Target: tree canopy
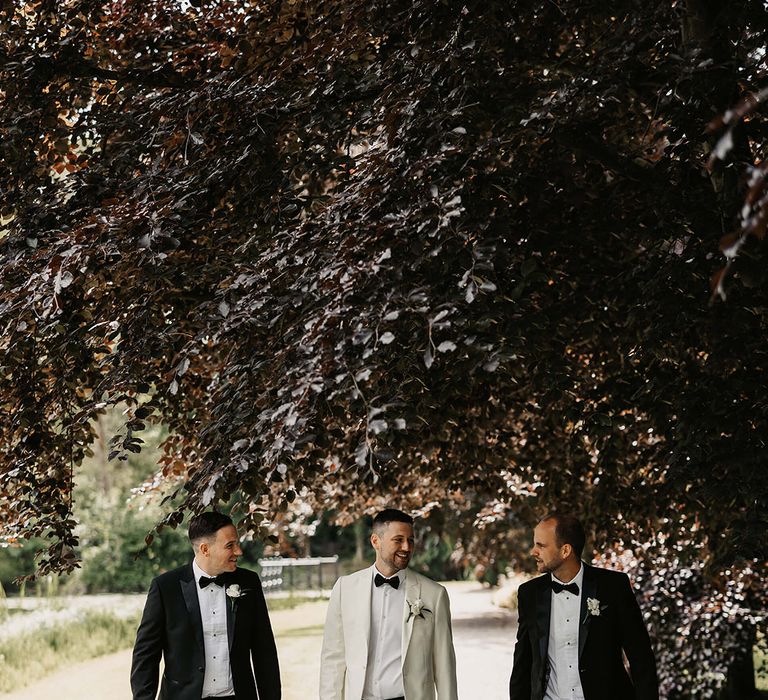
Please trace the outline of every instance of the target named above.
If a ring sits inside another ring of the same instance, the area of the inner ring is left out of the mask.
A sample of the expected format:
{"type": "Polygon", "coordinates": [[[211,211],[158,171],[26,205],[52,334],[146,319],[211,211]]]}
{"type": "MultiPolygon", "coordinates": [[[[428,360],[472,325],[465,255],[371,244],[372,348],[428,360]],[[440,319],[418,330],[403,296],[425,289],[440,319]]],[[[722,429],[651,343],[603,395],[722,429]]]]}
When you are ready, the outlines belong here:
{"type": "Polygon", "coordinates": [[[505,534],[554,504],[585,516],[598,546],[644,548],[649,542],[689,563],[703,561],[708,584],[723,592],[734,571],[749,571],[747,590],[760,590],[766,551],[766,281],[759,163],[765,153],[765,117],[744,95],[760,94],[765,72],[764,3],[539,1],[359,0],[216,3],[32,0],[0,8],[0,190],[3,196],[0,283],[2,518],[5,536],[47,535],[54,544],[40,563],[41,573],[76,566],[71,476],[93,441],[93,418],[110,405],[127,404],[125,427],[114,446],[114,459],[139,450],[147,421],[165,421],[170,431],[156,482],[178,486],[165,523],[179,525],[184,514],[235,497],[254,529],[297,495],[350,515],[388,495],[427,511],[435,502],[468,514],[473,547],[503,546],[505,534]]]}

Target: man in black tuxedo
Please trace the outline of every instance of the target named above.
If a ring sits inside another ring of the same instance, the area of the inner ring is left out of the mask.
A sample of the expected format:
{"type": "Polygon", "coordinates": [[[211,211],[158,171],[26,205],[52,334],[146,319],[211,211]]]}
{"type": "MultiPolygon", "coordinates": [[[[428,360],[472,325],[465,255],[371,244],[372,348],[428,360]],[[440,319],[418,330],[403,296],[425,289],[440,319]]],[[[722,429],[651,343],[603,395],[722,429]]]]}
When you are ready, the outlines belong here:
{"type": "Polygon", "coordinates": [[[658,700],[658,682],[655,661],[649,637],[628,578],[625,574],[584,564],[581,555],[585,542],[584,530],[576,517],[552,513],[543,518],[535,529],[532,553],[540,573],[545,574],[521,585],[518,591],[518,631],[510,684],[510,700],[658,700]],[[629,662],[630,674],[624,667],[622,651],[629,662]]]}
{"type": "Polygon", "coordinates": [[[194,551],[193,563],[159,576],[152,581],[134,646],[131,676],[133,700],[155,700],[159,682],[159,663],[162,655],[165,665],[159,696],[160,700],[202,700],[206,698],[248,700],[281,700],[281,689],[277,653],[260,580],[256,573],[237,567],[238,556],[242,555],[236,529],[228,515],[208,511],[191,519],[189,527],[189,535],[194,551]]]}

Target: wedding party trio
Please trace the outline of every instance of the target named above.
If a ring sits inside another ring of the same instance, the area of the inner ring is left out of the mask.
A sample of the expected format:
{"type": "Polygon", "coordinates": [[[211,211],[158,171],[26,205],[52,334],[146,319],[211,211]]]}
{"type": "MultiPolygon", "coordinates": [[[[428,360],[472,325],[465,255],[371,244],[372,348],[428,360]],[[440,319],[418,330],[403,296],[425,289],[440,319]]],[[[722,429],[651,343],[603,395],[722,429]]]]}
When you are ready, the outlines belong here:
{"type": "MultiPolygon", "coordinates": [[[[152,581],[134,646],[131,673],[132,700],[282,700],[277,651],[259,575],[236,565],[242,552],[236,527],[227,515],[207,511],[191,519],[188,531],[194,554],[192,563],[161,575],[152,581]]],[[[627,575],[591,566],[581,560],[586,535],[575,517],[551,512],[536,525],[531,552],[540,575],[518,588],[518,629],[509,688],[509,700],[658,700],[658,682],[651,642],[627,575]]],[[[458,693],[449,599],[445,587],[407,568],[414,550],[414,519],[406,513],[387,508],[374,517],[370,541],[376,555],[372,566],[336,580],[329,602],[322,643],[319,700],[458,700],[458,693]]]]}

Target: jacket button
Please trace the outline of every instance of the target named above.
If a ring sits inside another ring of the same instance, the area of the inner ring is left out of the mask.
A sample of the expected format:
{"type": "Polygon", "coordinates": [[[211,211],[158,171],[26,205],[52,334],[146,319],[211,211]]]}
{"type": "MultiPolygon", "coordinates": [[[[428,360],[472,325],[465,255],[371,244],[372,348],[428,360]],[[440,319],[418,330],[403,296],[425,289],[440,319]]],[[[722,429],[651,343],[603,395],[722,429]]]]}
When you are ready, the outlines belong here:
{"type": "Polygon", "coordinates": [[[197,671],[204,672],[204,668],[203,666],[199,666],[197,671]]]}

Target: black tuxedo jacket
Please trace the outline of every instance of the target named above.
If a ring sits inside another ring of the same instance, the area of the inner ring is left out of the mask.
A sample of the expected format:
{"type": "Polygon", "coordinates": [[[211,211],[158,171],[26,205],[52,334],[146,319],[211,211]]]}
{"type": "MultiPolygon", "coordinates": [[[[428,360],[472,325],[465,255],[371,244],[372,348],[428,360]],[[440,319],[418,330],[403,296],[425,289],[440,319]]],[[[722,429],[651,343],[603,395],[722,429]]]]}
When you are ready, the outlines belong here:
{"type": "MultiPolygon", "coordinates": [[[[198,599],[197,585],[191,564],[163,574],[152,581],[134,647],[131,674],[133,700],[155,700],[159,682],[159,663],[162,655],[165,665],[159,696],[160,700],[201,700],[205,666],[202,621],[198,599]]],[[[227,598],[227,621],[231,670],[236,697],[240,700],[281,700],[281,689],[277,653],[260,580],[257,574],[246,569],[237,568],[228,584],[238,584],[244,594],[238,599],[227,598]]]]}
{"type": "MultiPolygon", "coordinates": [[[[628,578],[624,573],[593,567],[585,564],[578,640],[580,677],[585,700],[658,700],[658,682],[655,661],[649,637],[628,578]],[[590,615],[587,604],[588,597],[600,601],[600,616],[590,615]],[[631,676],[625,671],[622,650],[629,661],[631,676]]],[[[521,585],[518,590],[518,631],[510,684],[510,700],[543,700],[548,680],[548,653],[551,605],[551,575],[545,574],[521,585]]]]}

